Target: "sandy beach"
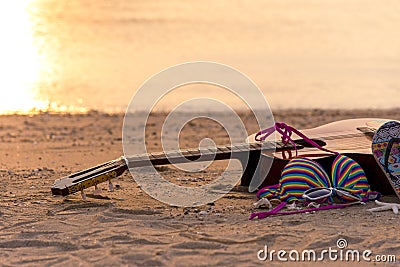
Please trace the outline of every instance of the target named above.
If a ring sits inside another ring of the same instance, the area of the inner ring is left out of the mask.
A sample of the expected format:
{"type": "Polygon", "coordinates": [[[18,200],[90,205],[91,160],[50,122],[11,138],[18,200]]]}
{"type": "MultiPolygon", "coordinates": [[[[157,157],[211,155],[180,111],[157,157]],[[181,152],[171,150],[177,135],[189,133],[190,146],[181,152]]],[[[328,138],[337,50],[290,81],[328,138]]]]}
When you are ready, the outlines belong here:
{"type": "MultiPolygon", "coordinates": [[[[337,240],[343,238],[347,240],[349,248],[361,251],[370,250],[376,255],[397,255],[397,264],[400,258],[399,216],[389,211],[374,213],[366,212],[368,208],[375,207],[374,203],[306,214],[299,214],[249,221],[248,217],[253,210],[252,204],[257,200],[255,195],[238,186],[220,200],[201,207],[189,208],[172,207],[153,199],[140,189],[128,172],[114,180],[115,190],[109,193],[107,184],[100,184],[101,192],[99,197],[91,194],[92,189],[87,190],[87,199],[83,200],[80,194],[74,194],[66,197],[52,196],[50,189],[54,180],[80,170],[117,158],[122,155],[121,133],[123,114],[108,114],[97,112],[90,112],[86,114],[66,114],[10,115],[0,116],[1,159],[0,166],[0,265],[5,266],[254,266],[262,264],[281,265],[280,261],[264,262],[257,260],[257,252],[267,245],[269,249],[301,250],[312,249],[319,251],[336,247],[337,240]]],[[[390,110],[354,110],[350,111],[328,110],[287,110],[274,112],[275,121],[283,121],[300,129],[310,128],[334,121],[350,118],[374,117],[400,120],[400,109],[390,110]]],[[[183,147],[198,147],[197,139],[192,137],[207,134],[214,136],[217,144],[223,144],[226,140],[225,131],[218,125],[207,125],[201,122],[191,124],[182,134],[183,147]]],[[[192,184],[204,182],[220,169],[221,165],[216,164],[200,177],[195,174],[184,174],[167,166],[159,169],[165,176],[192,184]]],[[[149,135],[146,141],[152,151],[160,151],[159,130],[165,114],[155,114],[148,126],[149,135]]],[[[241,114],[248,132],[253,133],[258,129],[248,114],[241,114]]],[[[362,264],[366,263],[342,262],[325,260],[324,264],[332,266],[362,264]]],[[[384,201],[397,201],[394,196],[383,196],[384,201]]],[[[297,267],[311,264],[298,262],[297,267]]]]}

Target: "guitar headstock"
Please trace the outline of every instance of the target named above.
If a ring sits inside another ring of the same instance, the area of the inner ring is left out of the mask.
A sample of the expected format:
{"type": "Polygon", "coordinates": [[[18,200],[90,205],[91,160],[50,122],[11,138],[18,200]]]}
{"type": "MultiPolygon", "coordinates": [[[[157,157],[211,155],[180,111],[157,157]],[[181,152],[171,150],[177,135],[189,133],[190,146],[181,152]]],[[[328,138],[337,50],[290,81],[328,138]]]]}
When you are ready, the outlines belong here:
{"type": "Polygon", "coordinates": [[[119,159],[110,161],[100,165],[78,172],[74,173],[70,175],[59,179],[55,181],[51,189],[53,195],[57,195],[66,196],[73,193],[81,191],[84,197],[83,190],[101,183],[108,181],[121,175],[127,168],[124,158],[119,159]]]}

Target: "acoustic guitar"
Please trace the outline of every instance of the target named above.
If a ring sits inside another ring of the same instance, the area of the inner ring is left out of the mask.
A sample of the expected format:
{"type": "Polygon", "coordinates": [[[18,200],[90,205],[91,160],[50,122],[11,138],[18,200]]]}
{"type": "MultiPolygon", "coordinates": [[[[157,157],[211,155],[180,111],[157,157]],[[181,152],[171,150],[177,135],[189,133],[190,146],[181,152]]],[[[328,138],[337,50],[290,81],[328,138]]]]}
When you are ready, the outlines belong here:
{"type": "MultiPolygon", "coordinates": [[[[157,166],[190,161],[197,161],[224,160],[232,158],[244,162],[242,176],[240,182],[241,186],[249,186],[249,192],[261,187],[278,183],[282,169],[290,159],[296,156],[294,147],[291,143],[286,144],[282,143],[277,135],[277,140],[255,141],[255,133],[247,138],[244,143],[213,147],[198,148],[180,151],[173,151],[135,155],[114,160],[72,174],[55,181],[51,189],[53,195],[60,195],[65,196],[78,192],[83,192],[84,189],[95,186],[100,183],[110,181],[131,168],[153,165],[157,166]]],[[[371,150],[371,141],[375,131],[389,119],[364,118],[338,121],[314,128],[301,130],[301,132],[324,148],[344,154],[358,162],[363,168],[372,189],[383,194],[394,194],[393,190],[385,175],[373,157],[371,150]]],[[[298,157],[307,157],[312,158],[321,164],[329,174],[335,155],[319,150],[294,134],[292,138],[296,145],[298,152],[298,157]]]]}

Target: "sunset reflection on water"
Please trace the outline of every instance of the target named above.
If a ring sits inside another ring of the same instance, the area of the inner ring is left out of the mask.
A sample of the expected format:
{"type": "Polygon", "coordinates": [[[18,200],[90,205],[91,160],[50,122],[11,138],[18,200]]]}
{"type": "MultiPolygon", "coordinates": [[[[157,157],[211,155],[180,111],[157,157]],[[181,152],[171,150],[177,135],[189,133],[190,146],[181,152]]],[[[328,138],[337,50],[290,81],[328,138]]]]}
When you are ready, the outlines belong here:
{"type": "MultiPolygon", "coordinates": [[[[169,1],[83,0],[16,0],[1,2],[0,7],[0,28],[3,35],[0,44],[0,113],[15,112],[25,113],[40,110],[77,112],[91,110],[123,112],[137,89],[151,76],[168,67],[190,61],[213,61],[228,65],[244,73],[258,85],[273,109],[298,108],[350,109],[359,108],[397,108],[400,95],[400,39],[397,33],[400,26],[400,2],[391,0],[381,3],[373,0],[305,1],[288,0],[220,1],[173,0],[169,1]]],[[[183,101],[208,91],[211,98],[217,93],[214,89],[202,87],[191,87],[179,93],[179,100],[183,101]]],[[[173,107],[176,103],[176,94],[165,100],[161,109],[173,107]]],[[[236,106],[237,99],[223,96],[230,106],[236,106]]]]}
{"type": "Polygon", "coordinates": [[[0,26],[3,37],[0,43],[0,68],[1,74],[0,83],[0,113],[19,112],[25,113],[35,109],[45,109],[47,105],[46,101],[37,97],[37,91],[36,84],[39,80],[41,64],[39,55],[34,43],[34,39],[31,26],[32,26],[27,9],[30,1],[26,0],[20,0],[16,1],[6,1],[1,3],[0,14],[0,26]]]}

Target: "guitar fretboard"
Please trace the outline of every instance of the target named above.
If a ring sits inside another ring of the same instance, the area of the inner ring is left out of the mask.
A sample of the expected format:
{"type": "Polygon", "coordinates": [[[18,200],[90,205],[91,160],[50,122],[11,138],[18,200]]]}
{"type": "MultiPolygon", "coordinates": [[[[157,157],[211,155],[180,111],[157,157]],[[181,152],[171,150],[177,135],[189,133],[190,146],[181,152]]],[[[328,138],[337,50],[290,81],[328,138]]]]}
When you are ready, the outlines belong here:
{"type": "Polygon", "coordinates": [[[280,142],[263,142],[261,143],[242,144],[244,143],[213,147],[207,147],[196,149],[190,149],[178,151],[179,150],[164,152],[159,152],[133,155],[126,158],[130,168],[147,166],[151,165],[160,165],[180,163],[184,163],[190,161],[201,161],[220,160],[239,157],[246,153],[250,153],[253,151],[278,150],[283,148],[287,149],[291,149],[294,147],[290,144],[285,145],[280,142]]]}

